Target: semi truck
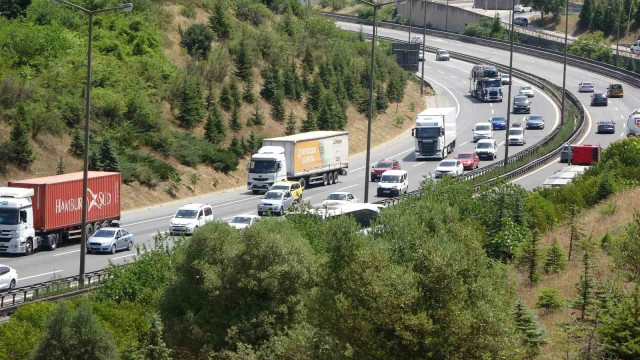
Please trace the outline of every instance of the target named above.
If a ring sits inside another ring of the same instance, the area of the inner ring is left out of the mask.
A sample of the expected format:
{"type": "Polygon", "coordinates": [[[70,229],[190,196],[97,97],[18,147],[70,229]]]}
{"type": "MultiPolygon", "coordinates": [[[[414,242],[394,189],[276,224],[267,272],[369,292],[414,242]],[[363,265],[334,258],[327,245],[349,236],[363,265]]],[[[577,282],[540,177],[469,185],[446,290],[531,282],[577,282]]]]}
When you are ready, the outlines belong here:
{"type": "Polygon", "coordinates": [[[436,108],[426,109],[417,115],[416,124],[412,131],[412,135],[415,139],[415,155],[416,159],[443,159],[455,149],[457,132],[456,127],[456,108],[450,107],[448,108],[436,108]]]}
{"type": "Polygon", "coordinates": [[[470,74],[470,86],[469,91],[470,95],[479,99],[484,102],[493,101],[502,102],[503,98],[502,87],[502,83],[499,72],[496,66],[488,65],[474,65],[470,74]]]}
{"type": "Polygon", "coordinates": [[[348,131],[314,131],[287,136],[267,139],[263,140],[262,145],[257,154],[252,155],[248,168],[248,174],[247,189],[256,194],[268,191],[274,183],[288,180],[299,181],[303,188],[309,185],[318,184],[327,185],[337,183],[339,175],[345,175],[348,167],[348,154],[349,150],[348,137],[348,131]]]}
{"type": "Polygon", "coordinates": [[[629,116],[627,122],[627,137],[638,136],[640,136],[640,109],[635,109],[629,116]]]}
{"type": "MultiPolygon", "coordinates": [[[[83,172],[67,174],[9,182],[7,187],[0,187],[0,253],[6,253],[30,255],[37,249],[55,250],[58,244],[81,238],[83,172]]],[[[116,224],[120,221],[121,173],[89,171],[88,178],[87,200],[88,204],[86,233],[90,236],[98,229],[116,224]]]]}

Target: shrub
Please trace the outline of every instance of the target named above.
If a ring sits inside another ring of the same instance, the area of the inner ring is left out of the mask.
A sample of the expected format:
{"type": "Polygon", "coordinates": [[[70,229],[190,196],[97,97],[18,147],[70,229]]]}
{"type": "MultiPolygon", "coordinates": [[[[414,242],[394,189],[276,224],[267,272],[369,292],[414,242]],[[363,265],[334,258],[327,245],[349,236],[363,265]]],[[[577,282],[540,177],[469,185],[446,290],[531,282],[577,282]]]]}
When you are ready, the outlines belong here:
{"type": "Polygon", "coordinates": [[[546,273],[557,273],[565,269],[567,262],[567,256],[563,249],[561,248],[556,239],[554,239],[552,244],[547,250],[545,256],[543,268],[546,273]]]}
{"type": "Polygon", "coordinates": [[[568,53],[578,56],[607,63],[612,63],[613,59],[613,51],[608,40],[606,40],[602,31],[595,31],[580,35],[569,47],[568,53]]]}
{"type": "Polygon", "coordinates": [[[563,304],[560,298],[558,289],[552,288],[543,288],[537,297],[536,304],[536,308],[543,309],[546,314],[556,311],[562,308],[563,304]]]}
{"type": "Polygon", "coordinates": [[[186,30],[182,36],[181,45],[185,47],[190,55],[196,57],[204,59],[206,58],[211,48],[211,42],[213,41],[214,35],[212,31],[205,24],[193,24],[186,30]]]}

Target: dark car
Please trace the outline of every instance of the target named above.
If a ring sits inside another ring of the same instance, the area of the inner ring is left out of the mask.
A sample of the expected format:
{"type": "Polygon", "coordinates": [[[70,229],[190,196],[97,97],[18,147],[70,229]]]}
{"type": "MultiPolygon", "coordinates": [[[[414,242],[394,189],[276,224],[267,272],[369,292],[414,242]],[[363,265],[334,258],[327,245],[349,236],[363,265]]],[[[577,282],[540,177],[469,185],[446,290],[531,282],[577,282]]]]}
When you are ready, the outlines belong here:
{"type": "Polygon", "coordinates": [[[607,106],[608,104],[608,99],[605,94],[601,93],[594,93],[591,97],[591,106],[607,106]]]}
{"type": "Polygon", "coordinates": [[[385,171],[392,170],[401,170],[401,166],[397,160],[381,160],[377,164],[373,166],[370,174],[372,182],[379,180],[381,176],[385,171]]]}
{"type": "Polygon", "coordinates": [[[531,102],[527,96],[522,95],[518,95],[514,97],[513,104],[513,113],[530,113],[530,106],[531,102]]]}
{"type": "Polygon", "coordinates": [[[526,128],[529,129],[544,129],[545,123],[544,125],[544,120],[543,116],[539,115],[530,115],[525,118],[526,128]]]}
{"type": "Polygon", "coordinates": [[[560,162],[564,163],[568,163],[570,162],[572,157],[572,153],[574,145],[564,145],[561,151],[560,160],[560,162]]]}
{"type": "Polygon", "coordinates": [[[492,125],[492,130],[506,130],[506,119],[502,116],[494,116],[490,118],[490,121],[492,125]]]}
{"type": "Polygon", "coordinates": [[[519,26],[528,27],[529,21],[528,23],[528,19],[525,17],[516,17],[514,20],[514,24],[519,26]]]}
{"type": "Polygon", "coordinates": [[[597,123],[597,133],[602,134],[606,133],[611,134],[615,134],[616,130],[615,129],[615,123],[614,121],[609,119],[604,119],[606,120],[602,120],[597,123]]]}
{"type": "Polygon", "coordinates": [[[463,164],[463,168],[466,170],[472,170],[478,168],[479,166],[480,159],[478,155],[474,152],[463,152],[454,158],[458,160],[463,164]]]}

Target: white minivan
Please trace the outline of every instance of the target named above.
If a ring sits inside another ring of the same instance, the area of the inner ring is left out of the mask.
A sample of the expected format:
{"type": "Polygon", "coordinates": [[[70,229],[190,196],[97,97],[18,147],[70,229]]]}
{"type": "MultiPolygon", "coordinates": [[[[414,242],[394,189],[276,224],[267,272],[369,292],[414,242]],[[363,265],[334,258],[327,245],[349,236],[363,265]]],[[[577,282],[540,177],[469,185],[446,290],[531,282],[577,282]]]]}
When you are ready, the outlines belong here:
{"type": "Polygon", "coordinates": [[[476,145],[475,152],[481,160],[482,159],[495,160],[497,156],[497,145],[495,139],[483,139],[478,141],[476,145]]]}
{"type": "Polygon", "coordinates": [[[214,220],[214,218],[211,206],[206,204],[188,204],[183,206],[175,213],[170,222],[169,231],[171,235],[178,234],[192,235],[198,227],[202,226],[209,222],[214,220]]]}
{"type": "Polygon", "coordinates": [[[397,196],[403,193],[407,193],[408,189],[408,175],[407,171],[403,170],[388,170],[383,173],[378,183],[377,192],[377,196],[397,196]]]}
{"type": "Polygon", "coordinates": [[[475,126],[473,130],[473,139],[475,143],[479,140],[484,139],[493,139],[494,135],[492,129],[492,124],[489,122],[480,122],[475,125],[475,126]]]}

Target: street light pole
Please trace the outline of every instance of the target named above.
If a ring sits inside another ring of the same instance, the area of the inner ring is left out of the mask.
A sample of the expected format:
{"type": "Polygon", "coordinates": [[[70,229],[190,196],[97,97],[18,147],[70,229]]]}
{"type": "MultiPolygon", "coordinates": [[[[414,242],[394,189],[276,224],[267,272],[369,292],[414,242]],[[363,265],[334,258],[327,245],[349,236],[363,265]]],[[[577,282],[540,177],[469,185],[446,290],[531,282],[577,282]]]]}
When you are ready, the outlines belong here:
{"type": "Polygon", "coordinates": [[[512,0],[511,12],[510,21],[510,60],[509,71],[508,98],[507,103],[508,107],[507,112],[506,131],[505,152],[504,166],[506,167],[508,163],[509,145],[509,136],[511,108],[511,96],[513,80],[512,76],[513,64],[513,53],[514,31],[514,14],[515,0],[512,0]]]}
{"type": "MultiPolygon", "coordinates": [[[[412,12],[412,8],[413,0],[409,0],[409,12],[408,27],[409,25],[408,40],[410,44],[411,42],[411,24],[412,12]]],[[[375,14],[374,15],[375,17],[375,14]]]]}
{"type": "Polygon", "coordinates": [[[566,82],[567,59],[568,45],[568,12],[569,4],[568,6],[569,1],[565,0],[566,4],[565,9],[565,29],[564,50],[563,73],[562,97],[561,104],[561,127],[565,122],[565,104],[566,82]]]}
{"type": "Polygon", "coordinates": [[[84,287],[85,270],[86,241],[89,234],[87,234],[87,212],[88,172],[89,146],[90,105],[91,76],[92,42],[92,38],[93,16],[98,13],[117,10],[127,11],[131,11],[134,6],[130,3],[122,4],[116,7],[97,10],[89,10],[64,0],[53,0],[54,3],[63,3],[87,14],[89,18],[88,33],[87,68],[85,98],[85,117],[83,165],[82,207],[81,232],[80,266],[78,283],[80,288],[84,287]]]}
{"type": "Polygon", "coordinates": [[[621,0],[619,0],[619,2],[617,6],[618,10],[617,30],[616,45],[616,67],[619,67],[619,47],[620,31],[620,27],[621,15],[622,5],[621,0]]]}
{"type": "Polygon", "coordinates": [[[422,0],[422,4],[424,8],[423,23],[423,36],[422,43],[420,48],[420,52],[421,50],[423,54],[423,59],[421,69],[420,95],[423,96],[424,82],[424,68],[425,62],[424,53],[424,49],[426,38],[426,20],[427,8],[427,4],[425,0],[422,0]]]}

